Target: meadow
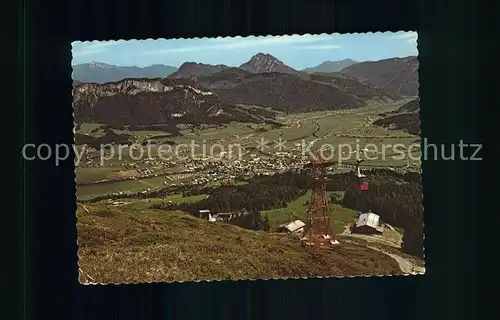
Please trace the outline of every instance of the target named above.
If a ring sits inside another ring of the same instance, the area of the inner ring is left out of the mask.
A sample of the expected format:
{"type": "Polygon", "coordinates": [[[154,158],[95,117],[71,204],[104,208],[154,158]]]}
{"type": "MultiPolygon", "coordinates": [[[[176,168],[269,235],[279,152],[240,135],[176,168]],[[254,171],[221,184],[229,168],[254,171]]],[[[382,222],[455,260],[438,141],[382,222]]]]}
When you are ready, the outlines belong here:
{"type": "Polygon", "coordinates": [[[266,279],[329,276],[381,275],[386,274],[401,274],[398,263],[389,256],[361,245],[347,243],[330,251],[318,252],[302,247],[297,239],[279,234],[247,230],[225,223],[213,223],[176,211],[161,211],[107,206],[100,204],[78,209],[78,236],[79,276],[81,283],[117,283],[172,282],[193,281],[201,279],[212,280],[266,279]]]}

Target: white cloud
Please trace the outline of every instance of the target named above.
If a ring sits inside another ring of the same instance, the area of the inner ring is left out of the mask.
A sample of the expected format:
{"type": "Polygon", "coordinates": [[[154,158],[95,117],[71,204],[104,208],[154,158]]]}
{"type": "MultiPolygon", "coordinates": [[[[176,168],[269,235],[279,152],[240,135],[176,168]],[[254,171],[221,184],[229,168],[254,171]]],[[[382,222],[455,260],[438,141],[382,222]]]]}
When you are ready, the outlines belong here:
{"type": "Polygon", "coordinates": [[[72,50],[73,56],[83,56],[101,52],[108,48],[108,47],[123,43],[126,41],[123,40],[119,41],[110,41],[88,42],[72,42],[72,50]]]}
{"type": "Polygon", "coordinates": [[[73,50],[72,52],[73,56],[83,56],[90,55],[101,52],[101,50],[73,50]]]}
{"type": "Polygon", "coordinates": [[[158,49],[143,51],[142,53],[150,55],[158,54],[173,53],[192,52],[204,50],[208,49],[212,49],[212,47],[210,46],[194,46],[190,47],[183,47],[158,49]]]}
{"type": "MultiPolygon", "coordinates": [[[[227,38],[217,38],[211,39],[193,40],[194,43],[196,40],[196,45],[188,47],[157,49],[143,52],[147,54],[158,54],[184,52],[189,52],[205,50],[224,50],[241,49],[279,45],[292,45],[314,43],[325,41],[332,40],[333,35],[320,34],[322,35],[302,35],[280,36],[256,37],[249,37],[245,38],[241,37],[227,38]],[[198,45],[203,42],[206,45],[198,45]]],[[[327,50],[327,46],[334,49],[333,45],[326,45],[322,48],[327,50]]]]}
{"type": "Polygon", "coordinates": [[[413,43],[417,41],[418,37],[418,36],[417,32],[406,32],[402,33],[399,33],[393,36],[392,39],[399,40],[405,40],[408,42],[413,43]]]}
{"type": "Polygon", "coordinates": [[[300,47],[300,49],[311,50],[323,50],[334,49],[338,49],[342,47],[339,45],[326,44],[324,45],[314,45],[310,46],[300,47]]]}
{"type": "Polygon", "coordinates": [[[211,42],[228,48],[241,47],[249,47],[265,45],[284,44],[309,43],[318,42],[332,39],[331,35],[322,34],[320,35],[301,35],[279,36],[255,37],[250,37],[244,38],[240,37],[230,38],[217,38],[209,40],[211,42]]]}

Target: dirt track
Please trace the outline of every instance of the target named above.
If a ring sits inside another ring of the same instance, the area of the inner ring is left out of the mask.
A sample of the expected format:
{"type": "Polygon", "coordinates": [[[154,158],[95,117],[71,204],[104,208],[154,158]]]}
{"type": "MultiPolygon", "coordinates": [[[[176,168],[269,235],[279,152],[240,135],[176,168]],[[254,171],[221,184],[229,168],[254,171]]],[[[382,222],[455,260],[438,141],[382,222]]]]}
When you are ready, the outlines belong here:
{"type": "MultiPolygon", "coordinates": [[[[405,274],[410,274],[414,275],[419,274],[425,274],[425,268],[421,267],[409,260],[403,257],[393,253],[387,251],[381,248],[374,246],[369,245],[365,245],[367,248],[384,253],[385,254],[392,258],[397,262],[399,266],[401,271],[405,274]]],[[[342,239],[341,243],[343,242],[355,244],[359,244],[359,243],[346,239],[342,239]]]]}
{"type": "Polygon", "coordinates": [[[425,273],[425,268],[420,267],[410,261],[409,260],[402,257],[393,253],[391,253],[379,248],[371,246],[366,246],[366,247],[383,253],[389,256],[398,262],[398,264],[402,272],[406,274],[421,274],[425,273]]]}

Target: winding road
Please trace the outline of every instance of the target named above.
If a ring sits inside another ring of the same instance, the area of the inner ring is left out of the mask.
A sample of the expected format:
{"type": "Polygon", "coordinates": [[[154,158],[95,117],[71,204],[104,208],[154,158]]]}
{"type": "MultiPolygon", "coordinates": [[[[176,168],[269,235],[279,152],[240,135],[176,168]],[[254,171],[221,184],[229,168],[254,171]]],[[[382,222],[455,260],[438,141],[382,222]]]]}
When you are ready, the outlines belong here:
{"type": "Polygon", "coordinates": [[[418,266],[407,259],[393,253],[388,252],[380,248],[375,247],[371,246],[366,246],[366,247],[383,253],[389,256],[395,260],[398,264],[401,270],[404,274],[424,274],[425,272],[425,268],[418,266]]]}
{"type": "MultiPolygon", "coordinates": [[[[384,239],[380,238],[371,237],[366,235],[362,235],[352,234],[349,229],[349,225],[346,225],[344,232],[340,235],[345,237],[343,241],[352,244],[361,245],[360,243],[347,239],[347,237],[358,238],[372,243],[364,245],[364,246],[370,249],[381,252],[385,254],[395,260],[398,264],[401,271],[405,274],[410,274],[414,275],[419,274],[425,274],[425,268],[419,266],[410,260],[399,255],[384,249],[380,246],[376,244],[377,242],[382,245],[386,245],[397,248],[400,248],[400,243],[398,247],[398,245],[384,239]]],[[[390,230],[394,230],[392,226],[390,226],[390,230]]]]}
{"type": "MultiPolygon", "coordinates": [[[[381,248],[369,245],[365,245],[365,247],[383,253],[388,256],[395,260],[398,264],[400,269],[403,273],[407,275],[411,275],[424,274],[426,269],[417,265],[411,261],[401,256],[387,251],[381,248]]],[[[340,241],[342,242],[349,243],[353,244],[360,245],[359,243],[346,239],[340,241]]]]}

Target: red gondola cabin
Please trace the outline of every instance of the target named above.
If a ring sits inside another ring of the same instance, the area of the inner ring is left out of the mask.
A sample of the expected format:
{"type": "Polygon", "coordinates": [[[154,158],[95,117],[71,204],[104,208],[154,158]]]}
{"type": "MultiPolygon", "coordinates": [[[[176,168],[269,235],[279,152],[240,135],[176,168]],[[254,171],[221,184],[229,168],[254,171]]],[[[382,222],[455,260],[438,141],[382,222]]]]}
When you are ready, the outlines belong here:
{"type": "Polygon", "coordinates": [[[368,183],[366,182],[361,182],[359,186],[360,191],[366,191],[370,188],[368,188],[368,183]]]}

